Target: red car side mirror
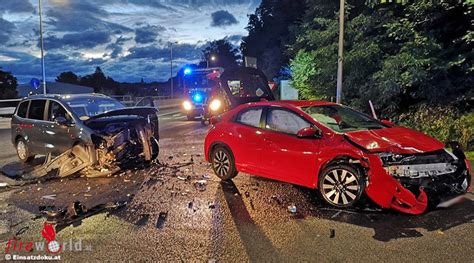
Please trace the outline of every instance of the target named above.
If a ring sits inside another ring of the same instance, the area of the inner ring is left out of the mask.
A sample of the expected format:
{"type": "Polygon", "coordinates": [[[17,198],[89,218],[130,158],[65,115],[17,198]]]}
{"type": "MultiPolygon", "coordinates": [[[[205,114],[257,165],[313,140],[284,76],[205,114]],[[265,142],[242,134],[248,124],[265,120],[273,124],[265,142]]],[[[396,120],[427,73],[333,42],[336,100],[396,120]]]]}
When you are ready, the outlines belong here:
{"type": "Polygon", "coordinates": [[[314,127],[307,127],[302,129],[297,132],[297,137],[300,138],[320,138],[322,135],[320,130],[314,127]]]}
{"type": "Polygon", "coordinates": [[[382,123],[391,127],[395,126],[396,125],[392,122],[388,120],[381,120],[382,123]]]}

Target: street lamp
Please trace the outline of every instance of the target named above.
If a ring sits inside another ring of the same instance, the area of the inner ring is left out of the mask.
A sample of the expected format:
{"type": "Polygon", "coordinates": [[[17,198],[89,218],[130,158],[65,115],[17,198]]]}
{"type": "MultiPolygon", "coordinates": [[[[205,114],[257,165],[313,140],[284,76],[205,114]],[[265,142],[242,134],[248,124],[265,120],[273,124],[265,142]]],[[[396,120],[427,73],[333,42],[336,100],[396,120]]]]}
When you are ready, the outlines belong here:
{"type": "Polygon", "coordinates": [[[172,99],[174,97],[173,76],[173,44],[178,44],[178,42],[170,42],[170,84],[171,86],[170,93],[172,99]]]}
{"type": "MultiPolygon", "coordinates": [[[[217,59],[216,56],[212,55],[210,58],[211,61],[213,62],[217,59]]],[[[209,59],[207,59],[207,68],[209,68],[209,63],[210,65],[209,60],[209,59]]]]}
{"type": "Polygon", "coordinates": [[[39,17],[40,23],[40,37],[41,57],[41,62],[42,72],[43,90],[43,94],[46,94],[47,92],[45,74],[45,70],[44,51],[43,34],[42,15],[42,4],[41,0],[38,0],[39,17]]]}
{"type": "Polygon", "coordinates": [[[336,99],[336,103],[340,104],[341,102],[342,93],[343,71],[343,58],[344,30],[344,24],[345,4],[345,0],[340,0],[339,21],[339,34],[338,61],[337,82],[336,99]]]}

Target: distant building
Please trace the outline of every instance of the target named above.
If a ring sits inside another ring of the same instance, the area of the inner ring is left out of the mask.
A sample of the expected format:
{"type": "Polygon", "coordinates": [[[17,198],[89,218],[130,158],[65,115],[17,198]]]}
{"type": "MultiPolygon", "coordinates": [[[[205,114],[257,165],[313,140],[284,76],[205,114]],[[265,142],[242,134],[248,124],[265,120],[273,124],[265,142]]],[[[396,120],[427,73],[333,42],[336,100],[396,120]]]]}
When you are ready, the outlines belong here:
{"type": "MultiPolygon", "coordinates": [[[[53,94],[74,94],[93,93],[94,89],[90,87],[82,86],[73,84],[57,82],[47,82],[46,84],[47,88],[47,92],[53,94]]],[[[33,94],[42,94],[43,90],[42,86],[37,89],[35,89],[28,84],[22,84],[17,86],[18,97],[26,97],[33,94]]]]}

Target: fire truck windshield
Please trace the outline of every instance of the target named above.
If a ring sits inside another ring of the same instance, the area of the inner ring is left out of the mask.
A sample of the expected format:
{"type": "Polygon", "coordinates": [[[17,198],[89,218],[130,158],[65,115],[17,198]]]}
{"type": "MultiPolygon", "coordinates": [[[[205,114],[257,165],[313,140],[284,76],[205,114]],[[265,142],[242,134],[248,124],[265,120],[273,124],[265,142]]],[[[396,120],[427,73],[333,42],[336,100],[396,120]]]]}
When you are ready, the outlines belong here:
{"type": "Polygon", "coordinates": [[[214,80],[212,80],[207,77],[207,73],[201,73],[195,72],[195,73],[188,75],[184,78],[184,83],[186,88],[190,90],[193,89],[200,89],[211,88],[216,84],[214,80]]]}

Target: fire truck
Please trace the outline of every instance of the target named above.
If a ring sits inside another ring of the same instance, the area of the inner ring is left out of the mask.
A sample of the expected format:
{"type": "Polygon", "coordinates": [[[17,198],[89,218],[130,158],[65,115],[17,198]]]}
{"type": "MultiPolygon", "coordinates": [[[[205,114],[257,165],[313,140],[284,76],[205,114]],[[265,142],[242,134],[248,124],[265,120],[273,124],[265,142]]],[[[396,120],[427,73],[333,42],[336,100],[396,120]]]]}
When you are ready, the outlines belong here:
{"type": "Polygon", "coordinates": [[[184,80],[185,100],[183,103],[183,107],[189,120],[193,120],[199,116],[203,124],[209,121],[211,117],[221,114],[241,104],[263,100],[271,101],[275,99],[274,95],[269,86],[269,83],[263,72],[254,68],[239,67],[230,69],[215,68],[191,70],[185,69],[184,80]]]}
{"type": "Polygon", "coordinates": [[[217,79],[224,70],[221,68],[211,68],[199,69],[185,68],[184,71],[183,81],[184,89],[184,97],[183,108],[185,111],[188,120],[194,120],[198,117],[202,119],[207,109],[209,100],[213,91],[217,88],[218,83],[217,79]]]}

